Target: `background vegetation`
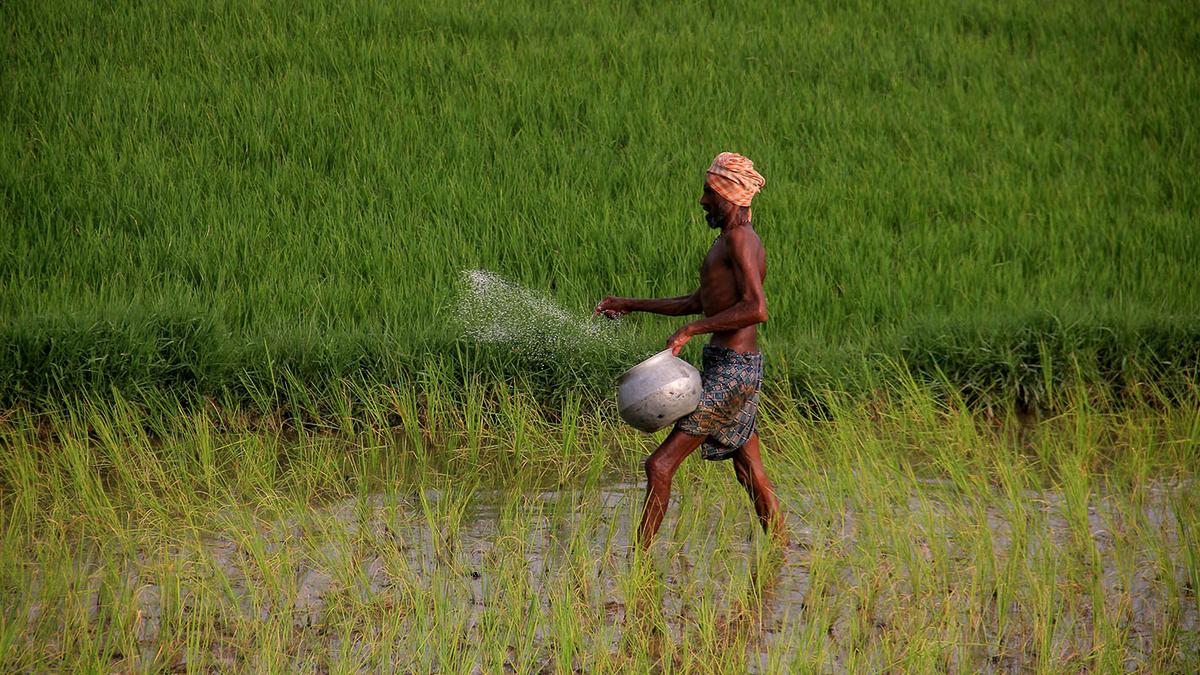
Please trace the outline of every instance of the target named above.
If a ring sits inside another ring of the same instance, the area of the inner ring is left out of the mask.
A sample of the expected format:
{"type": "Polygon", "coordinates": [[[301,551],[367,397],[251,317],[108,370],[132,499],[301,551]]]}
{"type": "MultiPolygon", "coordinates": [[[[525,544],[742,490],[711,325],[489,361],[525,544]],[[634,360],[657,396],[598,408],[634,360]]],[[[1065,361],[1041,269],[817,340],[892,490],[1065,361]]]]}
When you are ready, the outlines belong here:
{"type": "MultiPolygon", "coordinates": [[[[1115,383],[1194,372],[1200,352],[1200,190],[1197,186],[1200,12],[1192,2],[1037,2],[585,3],[142,3],[4,2],[0,128],[0,395],[9,403],[65,389],[254,389],[289,373],[304,385],[359,372],[385,379],[409,373],[434,354],[454,368],[503,376],[530,369],[530,362],[460,344],[446,311],[460,269],[490,268],[584,313],[604,294],[659,295],[688,292],[710,236],[696,204],[703,168],[721,149],[743,151],[767,176],[754,221],[769,249],[767,352],[798,388],[863,370],[864,359],[901,362],[964,386],[1037,401],[1049,381],[1072,374],[1115,383]]],[[[628,319],[631,345],[648,352],[676,328],[674,320],[628,319]]],[[[535,374],[552,383],[585,376],[562,364],[535,374]]]]}

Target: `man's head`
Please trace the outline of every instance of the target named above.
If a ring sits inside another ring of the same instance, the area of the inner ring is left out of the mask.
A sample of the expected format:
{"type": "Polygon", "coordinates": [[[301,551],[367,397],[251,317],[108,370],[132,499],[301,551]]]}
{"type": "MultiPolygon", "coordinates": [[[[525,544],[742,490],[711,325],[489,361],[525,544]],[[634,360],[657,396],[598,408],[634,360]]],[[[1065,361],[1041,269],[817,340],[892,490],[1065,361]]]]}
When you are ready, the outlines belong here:
{"type": "Polygon", "coordinates": [[[728,224],[742,224],[750,221],[750,204],[753,197],[765,185],[765,179],[754,170],[752,161],[736,153],[722,152],[716,157],[706,173],[704,190],[700,203],[706,214],[706,220],[710,227],[723,228],[728,224]]]}

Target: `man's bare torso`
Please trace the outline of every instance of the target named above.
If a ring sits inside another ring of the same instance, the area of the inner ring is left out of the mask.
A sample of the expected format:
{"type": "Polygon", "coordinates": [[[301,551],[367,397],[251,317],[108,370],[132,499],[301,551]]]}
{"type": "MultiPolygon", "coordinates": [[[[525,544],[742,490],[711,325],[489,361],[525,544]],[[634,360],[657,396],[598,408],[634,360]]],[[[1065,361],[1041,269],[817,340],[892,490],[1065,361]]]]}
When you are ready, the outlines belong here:
{"type": "MultiPolygon", "coordinates": [[[[700,295],[704,317],[711,317],[737,304],[744,290],[739,286],[727,236],[723,233],[712,244],[702,264],[700,271],[700,295]]],[[[752,324],[736,330],[714,332],[710,341],[713,345],[724,346],[739,352],[757,352],[757,324],[752,324]]],[[[750,257],[758,262],[760,272],[760,282],[766,278],[765,250],[757,234],[748,225],[744,228],[753,236],[744,238],[745,244],[751,247],[750,257]]]]}

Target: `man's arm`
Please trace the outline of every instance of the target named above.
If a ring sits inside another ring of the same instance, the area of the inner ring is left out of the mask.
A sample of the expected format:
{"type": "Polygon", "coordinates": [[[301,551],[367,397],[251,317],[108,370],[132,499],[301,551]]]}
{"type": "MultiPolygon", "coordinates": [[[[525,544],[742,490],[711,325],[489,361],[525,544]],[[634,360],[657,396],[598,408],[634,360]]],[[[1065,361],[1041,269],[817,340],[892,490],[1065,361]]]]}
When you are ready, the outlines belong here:
{"type": "Polygon", "coordinates": [[[763,271],[753,250],[751,234],[741,229],[734,229],[726,235],[733,269],[740,291],[739,302],[712,316],[694,321],[684,325],[668,341],[668,346],[677,355],[681,347],[694,335],[736,330],[767,321],[768,317],[765,295],[762,286],[763,271]]]}
{"type": "Polygon", "coordinates": [[[702,308],[698,290],[688,295],[659,299],[638,299],[607,296],[595,308],[594,315],[603,313],[612,318],[618,317],[626,313],[638,311],[671,316],[680,316],[700,313],[702,308]]]}

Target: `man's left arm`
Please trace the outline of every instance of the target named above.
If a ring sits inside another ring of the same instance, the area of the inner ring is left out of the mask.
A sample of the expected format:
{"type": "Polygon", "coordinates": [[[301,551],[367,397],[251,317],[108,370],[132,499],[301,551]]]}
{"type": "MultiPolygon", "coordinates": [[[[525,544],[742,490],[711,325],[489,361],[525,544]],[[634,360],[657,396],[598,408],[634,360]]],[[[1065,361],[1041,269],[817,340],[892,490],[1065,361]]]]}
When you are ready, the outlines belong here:
{"type": "Polygon", "coordinates": [[[726,235],[730,253],[730,258],[740,293],[739,302],[712,316],[685,324],[668,339],[667,346],[676,356],[684,344],[696,335],[718,332],[736,330],[767,321],[768,317],[765,296],[762,285],[762,270],[752,244],[752,234],[739,228],[733,230],[726,235]]]}

